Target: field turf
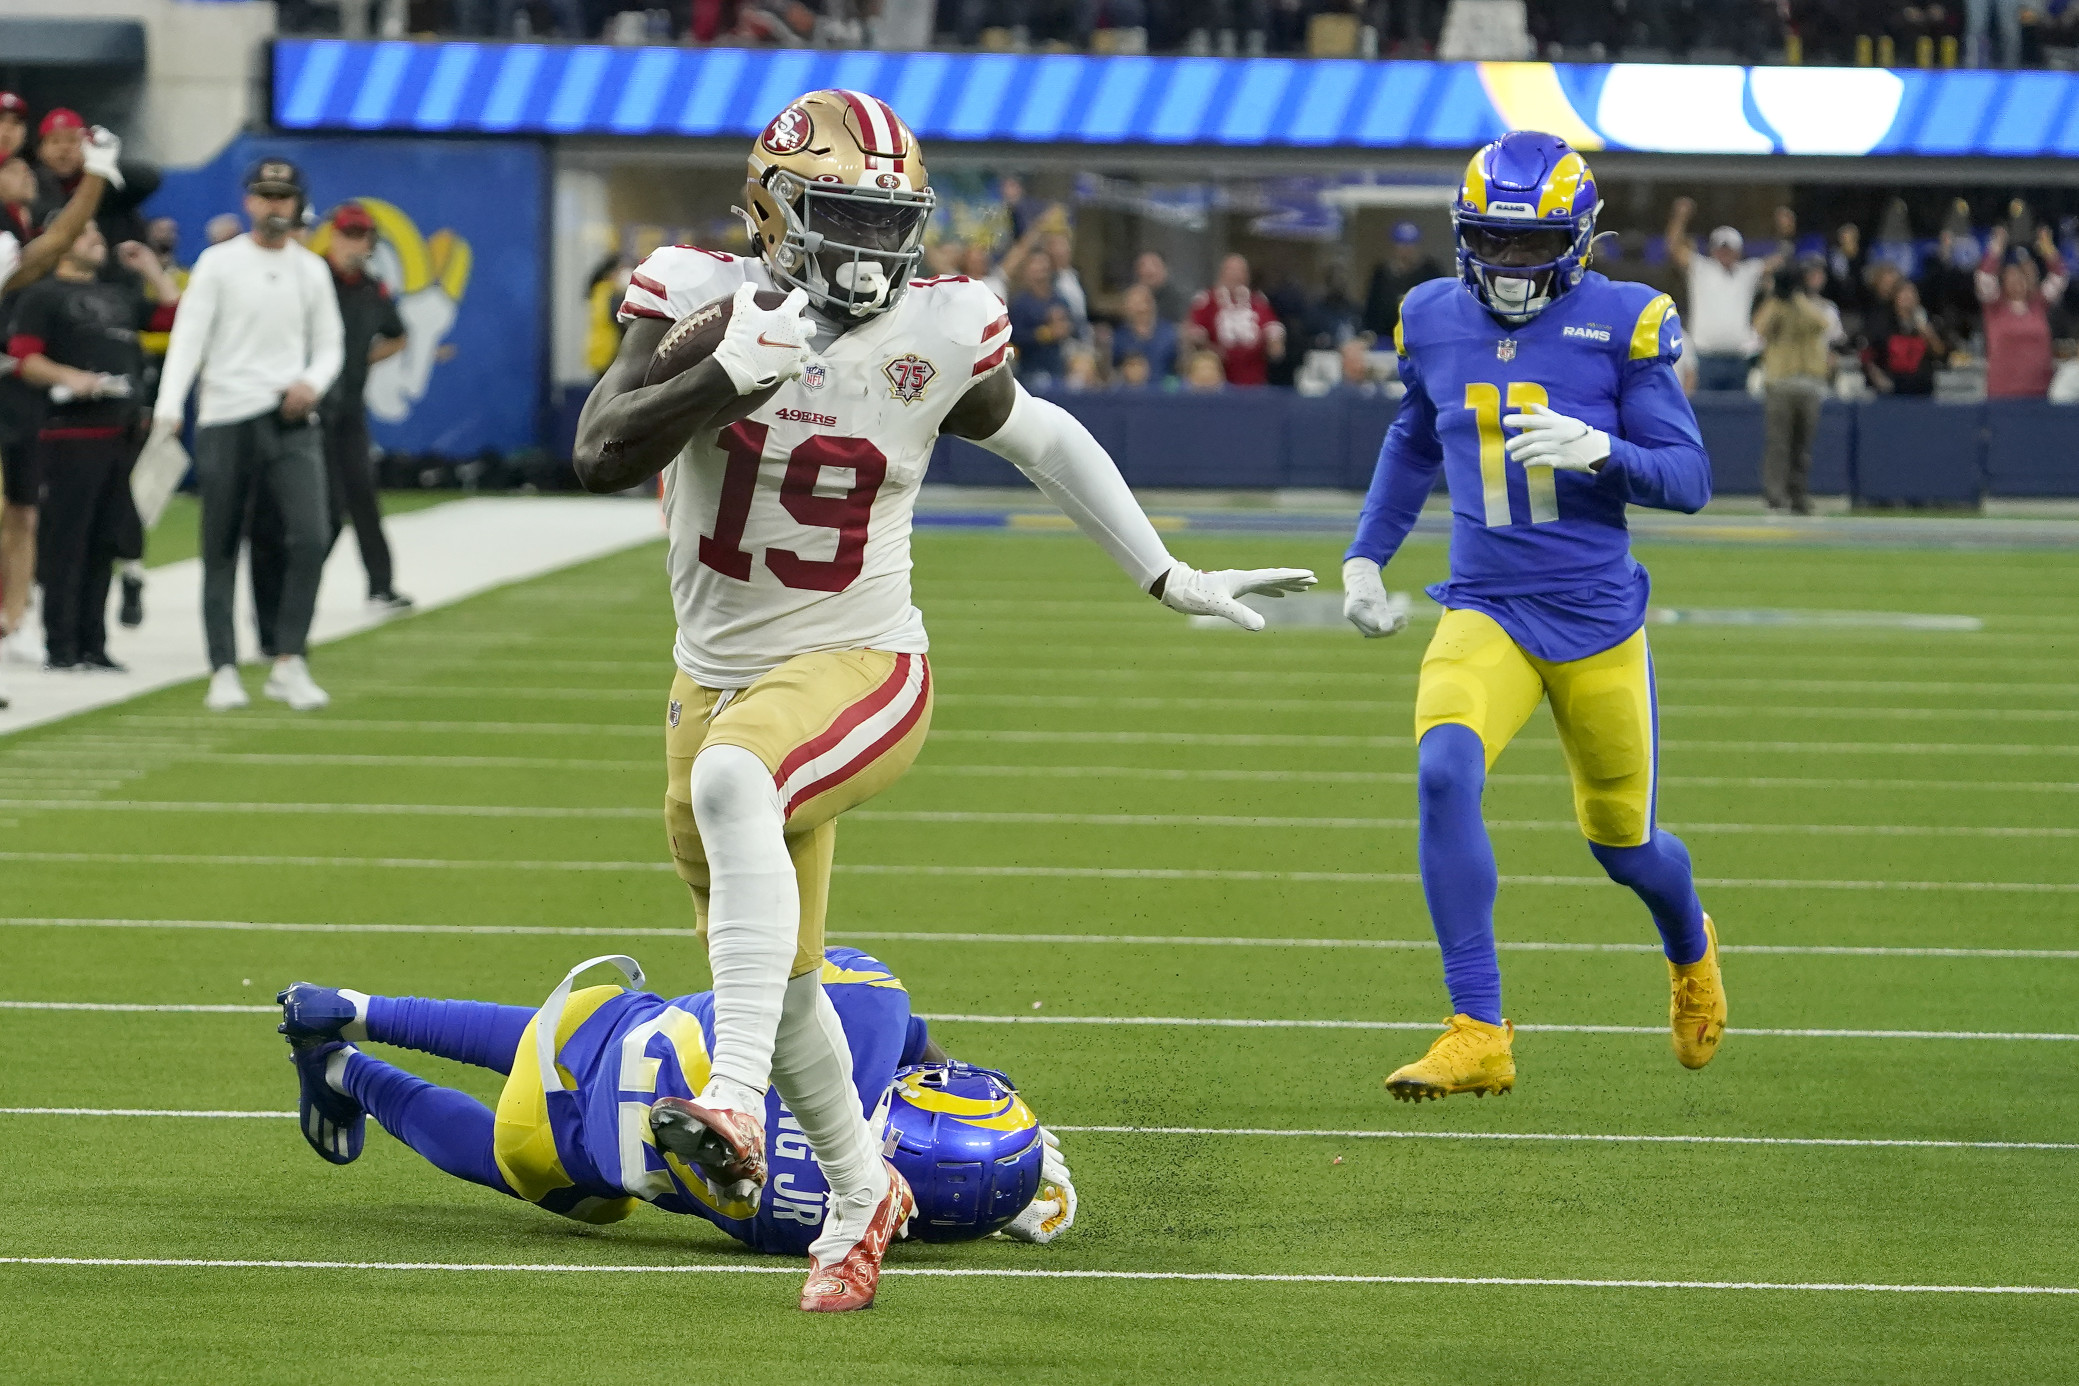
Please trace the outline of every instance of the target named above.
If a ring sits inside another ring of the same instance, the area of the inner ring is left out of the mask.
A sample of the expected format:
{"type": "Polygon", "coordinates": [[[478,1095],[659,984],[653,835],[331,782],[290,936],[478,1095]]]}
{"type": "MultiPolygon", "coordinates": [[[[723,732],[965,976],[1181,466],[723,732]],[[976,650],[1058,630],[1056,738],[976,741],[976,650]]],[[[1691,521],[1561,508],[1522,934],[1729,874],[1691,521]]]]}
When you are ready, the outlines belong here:
{"type": "MultiPolygon", "coordinates": [[[[1600,876],[1574,829],[1560,755],[1542,711],[1499,765],[1487,798],[1502,870],[1505,1009],[1520,1026],[1515,1094],[1400,1107],[1379,1086],[1447,1009],[1415,873],[1410,697],[1427,626],[1383,642],[1337,630],[1201,631],[1138,595],[1074,536],[924,531],[916,547],[939,694],[932,741],[906,780],[842,824],[831,928],[896,967],[952,1052],[1008,1070],[1063,1141],[1083,1199],[1077,1227],[1053,1245],[899,1246],[891,1275],[872,1314],[813,1321],[792,1310],[800,1272],[744,1254],[703,1223],[647,1212],[605,1230],[579,1227],[439,1174],[379,1131],[355,1167],[324,1165],[278,1117],[0,1114],[0,1257],[381,1263],[478,1269],[0,1264],[0,1379],[29,1382],[516,1382],[617,1379],[954,1381],[2037,1382],[2079,1378],[2079,854],[2079,552],[1642,544],[1663,606],[1977,615],[1980,631],[1792,623],[1656,627],[1665,737],[1660,813],[1689,842],[1723,941],[1734,1031],[1709,1070],[1684,1072],[1668,1053],[1665,974],[1644,909],[1600,876]],[[1540,1285],[1214,1277],[1496,1277],[1540,1285]],[[1374,1022],[1374,1028],[1192,1022],[1374,1022]]],[[[294,1107],[292,1074],[264,1005],[290,979],[535,1004],[578,958],[632,951],[667,993],[706,985],[657,819],[671,620],[655,546],[395,624],[318,652],[331,711],[206,717],[191,686],[0,741],[0,1000],[229,1008],[216,1010],[0,1009],[0,1107],[278,1113],[294,1107]]],[[[1181,536],[1175,547],[1201,565],[1339,564],[1333,536],[1181,536]]],[[[1441,575],[1443,546],[1418,541],[1388,575],[1402,589],[1441,575]]],[[[491,1098],[495,1076],[411,1055],[413,1070],[491,1098]]]]}

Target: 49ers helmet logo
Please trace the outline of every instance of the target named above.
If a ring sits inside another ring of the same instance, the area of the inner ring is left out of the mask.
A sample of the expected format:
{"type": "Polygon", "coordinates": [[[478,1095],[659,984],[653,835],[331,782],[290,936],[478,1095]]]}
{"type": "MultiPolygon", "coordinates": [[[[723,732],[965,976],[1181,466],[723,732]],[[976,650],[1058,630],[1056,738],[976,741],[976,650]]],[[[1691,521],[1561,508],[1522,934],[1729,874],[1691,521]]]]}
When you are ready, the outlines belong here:
{"type": "Polygon", "coordinates": [[[807,111],[797,104],[788,107],[772,120],[763,133],[760,144],[769,152],[778,155],[785,155],[797,152],[806,146],[812,134],[812,123],[807,111]]]}
{"type": "Polygon", "coordinates": [[[933,363],[912,353],[891,360],[884,365],[884,373],[891,385],[891,394],[907,405],[920,399],[938,372],[933,363]]]}

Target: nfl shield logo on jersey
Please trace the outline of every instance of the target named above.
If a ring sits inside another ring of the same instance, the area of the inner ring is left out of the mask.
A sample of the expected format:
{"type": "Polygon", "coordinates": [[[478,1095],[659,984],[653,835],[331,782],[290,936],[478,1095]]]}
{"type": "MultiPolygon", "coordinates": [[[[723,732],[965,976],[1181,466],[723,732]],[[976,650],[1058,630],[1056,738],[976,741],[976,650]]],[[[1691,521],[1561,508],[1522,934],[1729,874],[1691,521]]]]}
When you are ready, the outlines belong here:
{"type": "Polygon", "coordinates": [[[891,394],[907,405],[921,398],[938,371],[930,361],[911,353],[891,360],[884,367],[884,373],[891,385],[891,394]]]}
{"type": "Polygon", "coordinates": [[[822,390],[827,382],[827,369],[821,362],[812,362],[805,366],[801,377],[804,388],[811,390],[822,390]]]}
{"type": "Polygon", "coordinates": [[[669,700],[668,707],[668,727],[676,729],[680,724],[682,707],[680,700],[669,700]]]}
{"type": "Polygon", "coordinates": [[[1518,344],[1513,338],[1505,338],[1496,343],[1496,350],[1497,358],[1503,362],[1510,362],[1516,357],[1518,344]]]}

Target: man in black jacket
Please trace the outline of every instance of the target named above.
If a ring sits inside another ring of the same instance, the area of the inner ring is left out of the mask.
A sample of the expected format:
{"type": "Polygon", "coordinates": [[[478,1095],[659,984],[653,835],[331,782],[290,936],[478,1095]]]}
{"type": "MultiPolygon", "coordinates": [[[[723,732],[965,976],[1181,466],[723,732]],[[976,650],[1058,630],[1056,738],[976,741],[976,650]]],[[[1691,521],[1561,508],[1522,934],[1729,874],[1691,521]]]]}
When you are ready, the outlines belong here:
{"type": "MultiPolygon", "coordinates": [[[[81,115],[63,107],[50,110],[40,123],[37,151],[39,190],[33,213],[38,225],[69,200],[84,174],[87,130],[81,115]]],[[[139,207],[159,188],[162,176],[154,164],[127,159],[118,162],[119,177],[110,179],[95,218],[109,247],[148,239],[147,227],[139,207]]],[[[103,269],[103,277],[130,278],[129,273],[113,258],[103,269]]]]}

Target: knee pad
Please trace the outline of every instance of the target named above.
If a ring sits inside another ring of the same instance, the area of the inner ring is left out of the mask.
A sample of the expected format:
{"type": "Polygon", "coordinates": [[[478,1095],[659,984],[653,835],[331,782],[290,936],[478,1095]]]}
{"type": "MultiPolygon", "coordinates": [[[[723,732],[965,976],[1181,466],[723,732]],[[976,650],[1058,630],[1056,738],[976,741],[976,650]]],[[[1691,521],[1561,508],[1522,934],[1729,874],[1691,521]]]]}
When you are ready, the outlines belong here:
{"type": "Polygon", "coordinates": [[[762,811],[778,818],[780,811],[778,791],[771,774],[759,757],[743,747],[725,744],[706,747],[694,758],[690,778],[689,797],[695,821],[704,837],[762,811]]]}

